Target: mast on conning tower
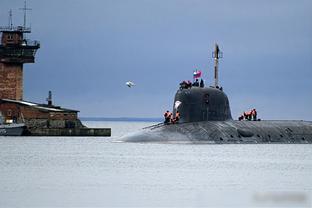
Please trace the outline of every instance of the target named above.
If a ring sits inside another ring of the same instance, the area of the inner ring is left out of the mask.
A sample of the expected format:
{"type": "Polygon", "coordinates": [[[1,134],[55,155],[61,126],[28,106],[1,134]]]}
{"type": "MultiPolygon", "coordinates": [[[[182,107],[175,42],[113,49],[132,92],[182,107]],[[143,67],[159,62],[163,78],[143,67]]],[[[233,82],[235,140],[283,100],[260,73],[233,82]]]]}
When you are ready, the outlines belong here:
{"type": "Polygon", "coordinates": [[[218,44],[215,44],[215,49],[213,53],[214,63],[214,78],[215,82],[214,85],[217,89],[219,86],[218,70],[218,66],[219,58],[222,58],[223,57],[223,53],[220,50],[218,44]]]}

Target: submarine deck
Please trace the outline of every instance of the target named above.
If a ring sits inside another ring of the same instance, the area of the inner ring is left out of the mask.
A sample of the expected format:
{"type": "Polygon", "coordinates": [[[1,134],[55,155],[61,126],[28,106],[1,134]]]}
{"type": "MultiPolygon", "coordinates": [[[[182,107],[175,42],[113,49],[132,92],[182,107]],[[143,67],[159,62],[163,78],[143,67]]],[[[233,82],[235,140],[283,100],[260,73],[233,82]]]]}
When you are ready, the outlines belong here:
{"type": "Polygon", "coordinates": [[[124,141],[135,142],[155,142],[178,141],[186,141],[195,142],[214,143],[218,144],[225,143],[306,143],[312,143],[312,122],[306,121],[276,121],[272,120],[254,121],[244,121],[228,120],[226,121],[206,121],[185,123],[164,125],[160,124],[148,127],[142,131],[122,138],[124,141]]]}

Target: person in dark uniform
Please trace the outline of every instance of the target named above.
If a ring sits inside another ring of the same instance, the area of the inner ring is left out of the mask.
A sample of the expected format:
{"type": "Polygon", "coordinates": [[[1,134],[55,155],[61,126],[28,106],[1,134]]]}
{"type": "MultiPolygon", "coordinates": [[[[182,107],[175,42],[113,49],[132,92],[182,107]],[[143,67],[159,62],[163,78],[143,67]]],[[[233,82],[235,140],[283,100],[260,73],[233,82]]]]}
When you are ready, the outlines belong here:
{"type": "Polygon", "coordinates": [[[172,113],[167,110],[164,114],[165,119],[164,123],[166,124],[170,124],[172,120],[172,113]]]}
{"type": "Polygon", "coordinates": [[[252,117],[255,122],[257,119],[257,113],[256,109],[253,109],[252,112],[252,117]]]}
{"type": "Polygon", "coordinates": [[[187,83],[187,89],[190,89],[192,86],[192,84],[190,80],[188,80],[187,83]]]}
{"type": "Polygon", "coordinates": [[[184,81],[180,83],[180,89],[187,89],[187,83],[188,82],[184,81]]]}
{"type": "Polygon", "coordinates": [[[202,78],[200,82],[200,87],[203,88],[204,88],[204,82],[202,78]]]}
{"type": "Polygon", "coordinates": [[[164,114],[164,120],[165,118],[164,123],[167,124],[170,122],[169,114],[171,113],[167,110],[164,114]]]}
{"type": "Polygon", "coordinates": [[[193,86],[199,87],[199,82],[197,78],[193,84],[193,86]]]}
{"type": "Polygon", "coordinates": [[[244,120],[244,114],[242,114],[238,119],[239,121],[244,120]]]}

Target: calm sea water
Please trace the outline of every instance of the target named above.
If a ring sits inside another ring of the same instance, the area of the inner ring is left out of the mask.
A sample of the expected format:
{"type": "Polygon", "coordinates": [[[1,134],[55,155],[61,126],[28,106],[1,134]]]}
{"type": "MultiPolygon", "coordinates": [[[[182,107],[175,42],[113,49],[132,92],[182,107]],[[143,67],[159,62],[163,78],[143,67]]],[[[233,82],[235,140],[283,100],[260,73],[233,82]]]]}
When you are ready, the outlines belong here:
{"type": "Polygon", "coordinates": [[[181,144],[115,143],[114,139],[128,132],[134,131],[154,123],[140,122],[85,122],[89,127],[112,127],[112,138],[54,137],[0,137],[0,207],[130,207],[157,207],[161,206],[190,207],[200,206],[221,207],[261,207],[265,206],[294,207],[311,207],[312,185],[312,145],[279,144],[261,145],[203,145],[181,144]]]}

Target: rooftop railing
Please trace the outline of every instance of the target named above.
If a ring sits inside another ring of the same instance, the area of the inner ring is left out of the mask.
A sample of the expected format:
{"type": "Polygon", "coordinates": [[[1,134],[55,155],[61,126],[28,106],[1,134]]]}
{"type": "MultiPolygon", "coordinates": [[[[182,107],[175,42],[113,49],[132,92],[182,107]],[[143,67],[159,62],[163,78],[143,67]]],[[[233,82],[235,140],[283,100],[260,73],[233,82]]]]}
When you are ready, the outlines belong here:
{"type": "Polygon", "coordinates": [[[27,57],[31,57],[35,56],[37,49],[31,48],[26,49],[20,48],[0,48],[0,57],[19,57],[23,56],[27,57]]]}
{"type": "Polygon", "coordinates": [[[40,42],[36,40],[32,40],[26,39],[27,40],[23,40],[21,44],[23,46],[40,46],[40,42]]]}
{"type": "Polygon", "coordinates": [[[6,43],[6,46],[3,46],[4,45],[0,44],[0,47],[4,47],[8,46],[9,47],[19,47],[17,48],[24,47],[40,47],[40,42],[36,40],[23,39],[25,40],[21,41],[17,44],[13,42],[11,43],[6,43]]]}
{"type": "Polygon", "coordinates": [[[16,26],[1,26],[0,28],[0,32],[18,32],[29,33],[31,32],[31,28],[30,27],[16,26]]]}

